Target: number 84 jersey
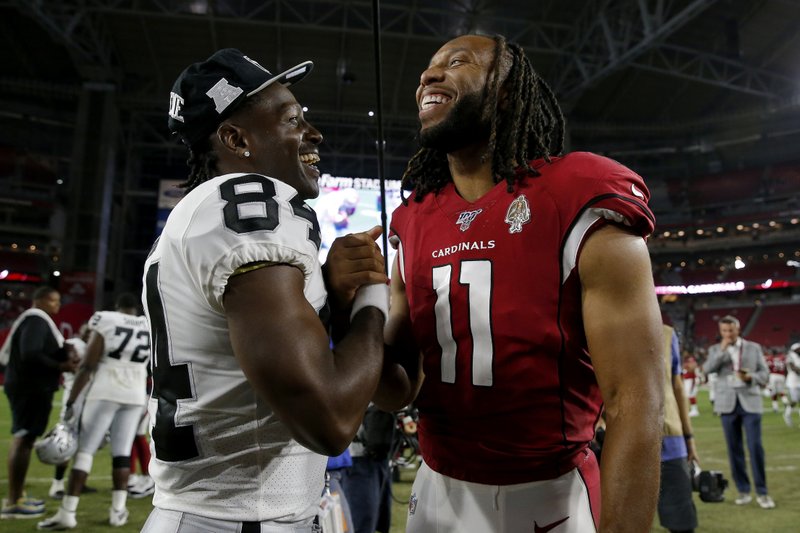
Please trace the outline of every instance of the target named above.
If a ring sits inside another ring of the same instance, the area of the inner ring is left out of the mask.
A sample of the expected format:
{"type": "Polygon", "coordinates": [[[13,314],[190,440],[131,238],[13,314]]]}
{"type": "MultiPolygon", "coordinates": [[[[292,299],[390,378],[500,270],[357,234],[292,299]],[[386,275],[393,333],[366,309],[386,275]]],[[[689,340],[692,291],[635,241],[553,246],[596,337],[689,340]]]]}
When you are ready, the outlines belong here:
{"type": "Polygon", "coordinates": [[[439,473],[469,482],[503,485],[555,478],[584,461],[602,403],[584,333],[581,311],[581,287],[576,266],[581,246],[593,230],[609,222],[628,227],[631,232],[646,236],[653,230],[653,216],[646,204],[648,192],[640,176],[612,160],[586,153],[574,153],[552,159],[552,163],[531,162],[541,175],[526,175],[509,194],[504,180],[472,204],[460,197],[451,183],[417,203],[414,195],[392,215],[392,242],[398,246],[398,264],[405,286],[415,340],[423,355],[424,381],[416,403],[420,411],[420,445],[426,464],[439,473]]]}
{"type": "Polygon", "coordinates": [[[150,358],[150,337],[149,328],[144,316],[136,316],[115,311],[101,311],[95,313],[90,320],[89,327],[96,334],[103,336],[104,350],[87,396],[87,400],[105,400],[123,404],[144,405],[146,401],[147,364],[150,358]]]}
{"type": "MultiPolygon", "coordinates": [[[[221,520],[298,522],[314,517],[323,488],[326,458],[300,445],[249,383],[233,352],[223,301],[228,280],[240,267],[265,262],[293,265],[303,272],[305,300],[319,313],[327,298],[318,257],[320,237],[316,214],[297,197],[297,191],[283,182],[258,174],[226,174],[202,183],[181,200],[171,213],[159,239],[145,264],[144,285],[145,310],[153,333],[153,393],[150,405],[154,454],[149,471],[157,485],[153,503],[157,508],[181,511],[221,520]]],[[[282,310],[263,308],[252,311],[273,316],[282,310]]]]}

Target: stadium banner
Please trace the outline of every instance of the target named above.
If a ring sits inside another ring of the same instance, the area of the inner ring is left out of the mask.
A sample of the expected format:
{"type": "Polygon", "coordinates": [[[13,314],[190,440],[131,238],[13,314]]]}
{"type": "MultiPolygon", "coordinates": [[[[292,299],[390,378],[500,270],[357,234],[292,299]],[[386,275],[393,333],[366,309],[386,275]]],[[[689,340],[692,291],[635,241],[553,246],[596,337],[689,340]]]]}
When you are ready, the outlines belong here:
{"type": "Polygon", "coordinates": [[[170,212],[177,204],[184,195],[186,191],[178,186],[185,180],[172,180],[162,179],[159,184],[158,203],[156,227],[155,237],[158,237],[162,231],[170,212]]]}

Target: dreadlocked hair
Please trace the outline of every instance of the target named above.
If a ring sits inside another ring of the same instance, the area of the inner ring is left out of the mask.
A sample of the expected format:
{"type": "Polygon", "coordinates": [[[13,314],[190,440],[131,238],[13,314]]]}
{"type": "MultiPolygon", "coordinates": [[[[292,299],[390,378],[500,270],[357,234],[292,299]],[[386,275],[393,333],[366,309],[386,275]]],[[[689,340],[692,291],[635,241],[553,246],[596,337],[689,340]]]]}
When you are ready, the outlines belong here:
{"type": "MultiPolygon", "coordinates": [[[[540,175],[538,171],[530,166],[530,161],[541,158],[550,163],[550,155],[559,155],[563,150],[565,130],[565,121],[559,105],[552,90],[533,68],[521,47],[514,43],[508,43],[502,35],[492,37],[495,43],[493,60],[484,89],[484,103],[492,112],[488,146],[482,160],[491,157],[491,167],[495,182],[506,180],[508,192],[513,192],[513,185],[527,174],[540,175]],[[506,60],[510,62],[507,77],[502,77],[503,65],[506,60]],[[501,103],[500,94],[503,86],[506,93],[501,103]]],[[[432,148],[421,148],[409,162],[401,182],[402,189],[416,191],[416,201],[421,201],[428,192],[437,192],[451,180],[448,162],[446,153],[432,148]]]]}
{"type": "MultiPolygon", "coordinates": [[[[211,145],[210,138],[206,138],[194,145],[189,147],[189,157],[187,161],[189,168],[189,174],[187,180],[177,186],[185,189],[187,194],[202,183],[211,179],[217,175],[217,163],[219,158],[218,154],[214,151],[211,145]]],[[[243,101],[236,109],[236,114],[245,111],[257,105],[261,102],[261,93],[257,93],[256,95],[243,101]]]]}
{"type": "Polygon", "coordinates": [[[185,188],[187,194],[202,183],[211,179],[216,176],[216,166],[218,159],[218,154],[214,152],[208,139],[204,139],[203,141],[189,148],[189,157],[187,161],[189,168],[189,174],[187,180],[179,185],[179,187],[185,188]]]}

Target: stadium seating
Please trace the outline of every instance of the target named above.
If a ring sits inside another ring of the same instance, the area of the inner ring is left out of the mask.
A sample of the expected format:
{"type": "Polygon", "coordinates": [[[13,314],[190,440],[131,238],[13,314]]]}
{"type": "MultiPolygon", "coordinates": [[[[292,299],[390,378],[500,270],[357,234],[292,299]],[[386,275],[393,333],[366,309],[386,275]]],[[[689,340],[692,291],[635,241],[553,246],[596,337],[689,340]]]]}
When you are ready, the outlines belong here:
{"type": "Polygon", "coordinates": [[[694,317],[694,324],[693,340],[697,346],[706,347],[711,344],[715,343],[718,336],[718,320],[724,316],[731,315],[737,318],[740,322],[743,329],[748,323],[755,310],[755,304],[747,305],[714,308],[696,309],[694,317]]]}
{"type": "Polygon", "coordinates": [[[766,348],[778,347],[783,349],[791,342],[800,340],[800,303],[786,303],[774,305],[765,305],[755,324],[746,335],[748,339],[758,342],[766,348]]]}

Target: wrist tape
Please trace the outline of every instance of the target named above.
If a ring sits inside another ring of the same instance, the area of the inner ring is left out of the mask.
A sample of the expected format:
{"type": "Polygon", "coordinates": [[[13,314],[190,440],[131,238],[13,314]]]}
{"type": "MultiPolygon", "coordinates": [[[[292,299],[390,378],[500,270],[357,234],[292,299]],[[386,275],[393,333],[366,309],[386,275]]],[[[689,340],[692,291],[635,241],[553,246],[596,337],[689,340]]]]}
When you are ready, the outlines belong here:
{"type": "Polygon", "coordinates": [[[353,303],[350,319],[352,321],[357,312],[365,307],[370,306],[375,307],[382,312],[384,316],[384,320],[388,319],[389,295],[389,287],[385,284],[373,284],[361,286],[357,289],[353,303]]]}

